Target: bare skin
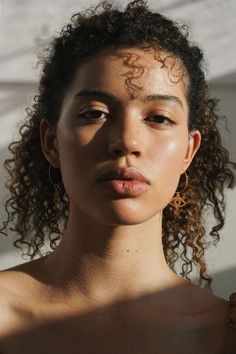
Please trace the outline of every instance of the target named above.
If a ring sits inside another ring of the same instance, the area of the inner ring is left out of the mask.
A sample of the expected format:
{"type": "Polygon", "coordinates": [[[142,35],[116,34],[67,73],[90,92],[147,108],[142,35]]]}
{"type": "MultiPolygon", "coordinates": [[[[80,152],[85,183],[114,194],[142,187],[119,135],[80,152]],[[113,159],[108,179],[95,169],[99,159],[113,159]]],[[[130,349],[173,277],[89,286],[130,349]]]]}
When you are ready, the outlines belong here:
{"type": "MultiPolygon", "coordinates": [[[[39,282],[35,274],[32,280],[30,273],[31,269],[23,268],[6,272],[5,289],[1,289],[1,295],[5,294],[1,300],[1,324],[0,349],[7,354],[20,354],[43,353],[74,354],[79,352],[87,354],[102,353],[148,353],[152,354],[177,353],[211,353],[230,354],[230,352],[221,350],[224,344],[224,322],[228,307],[227,302],[212,295],[192,285],[187,285],[166,289],[165,291],[146,294],[130,301],[125,301],[95,309],[88,309],[81,302],[81,306],[68,303],[53,297],[49,298],[44,284],[39,282]],[[31,296],[28,295],[31,288],[31,296]]],[[[34,270],[38,268],[41,272],[41,265],[34,266],[34,270]]],[[[5,280],[1,278],[1,284],[5,280]]]]}
{"type": "Polygon", "coordinates": [[[127,68],[120,55],[100,55],[79,67],[73,82],[65,95],[60,118],[55,130],[43,119],[41,123],[40,132],[44,155],[53,166],[61,169],[64,185],[70,200],[69,220],[61,241],[56,250],[50,256],[1,272],[0,287],[5,319],[0,326],[3,342],[9,353],[35,353],[51,353],[54,343],[60,342],[60,346],[55,349],[57,353],[80,353],[160,353],[219,353],[223,342],[224,323],[228,310],[227,302],[191,284],[174,273],[166,263],[162,245],[162,211],[174,195],[181,174],[187,170],[199,147],[201,139],[199,131],[188,132],[188,105],[186,97],[186,80],[171,80],[171,74],[154,58],[152,53],[133,48],[124,50],[119,53],[134,57],[145,70],[131,82],[139,88],[134,96],[125,83],[127,68]],[[106,169],[133,166],[143,173],[149,181],[147,190],[137,196],[121,197],[104,189],[97,179],[106,169]],[[82,95],[81,90],[95,90],[111,94],[110,98],[99,95],[82,95]],[[88,123],[89,116],[81,115],[92,110],[101,111],[96,117],[88,123]],[[155,94],[159,96],[148,100],[144,98],[155,94]],[[16,331],[26,331],[18,337],[16,331]],[[34,331],[34,325],[41,326],[34,331]]]}

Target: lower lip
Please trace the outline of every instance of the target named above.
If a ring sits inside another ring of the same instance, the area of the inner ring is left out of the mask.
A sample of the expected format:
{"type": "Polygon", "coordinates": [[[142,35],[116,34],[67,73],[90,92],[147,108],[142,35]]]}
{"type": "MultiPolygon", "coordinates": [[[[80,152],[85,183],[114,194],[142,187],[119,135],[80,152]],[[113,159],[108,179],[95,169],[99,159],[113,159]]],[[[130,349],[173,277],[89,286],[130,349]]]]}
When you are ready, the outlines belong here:
{"type": "Polygon", "coordinates": [[[149,188],[149,185],[145,182],[143,182],[135,180],[108,180],[102,182],[105,188],[110,191],[117,194],[125,196],[135,196],[139,195],[144,192],[149,188]]]}

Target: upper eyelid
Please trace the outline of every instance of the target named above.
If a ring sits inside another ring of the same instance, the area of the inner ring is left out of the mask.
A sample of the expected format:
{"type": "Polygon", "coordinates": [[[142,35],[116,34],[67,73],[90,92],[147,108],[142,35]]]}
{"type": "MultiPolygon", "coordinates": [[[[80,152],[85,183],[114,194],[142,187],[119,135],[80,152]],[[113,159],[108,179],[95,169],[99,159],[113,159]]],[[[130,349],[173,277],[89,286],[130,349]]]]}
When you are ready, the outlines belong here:
{"type": "MultiPolygon", "coordinates": [[[[79,115],[82,114],[93,112],[100,112],[106,114],[110,114],[110,112],[104,109],[104,110],[101,108],[88,108],[84,110],[82,110],[79,114],[79,115]]],[[[161,113],[155,112],[157,113],[153,113],[145,115],[145,118],[156,116],[161,116],[171,120],[170,114],[163,113],[159,112],[161,113]]]]}
{"type": "Polygon", "coordinates": [[[83,109],[80,111],[79,111],[78,115],[87,114],[85,113],[100,112],[106,114],[111,114],[106,110],[104,108],[104,110],[101,108],[85,108],[83,111],[83,109]]]}
{"type": "MultiPolygon", "coordinates": [[[[96,111],[100,111],[100,112],[108,115],[112,115],[114,111],[114,108],[111,107],[111,109],[103,107],[96,107],[96,104],[94,104],[94,106],[89,107],[85,108],[87,107],[82,108],[78,115],[83,114],[84,114],[96,111]]],[[[162,110],[164,109],[160,109],[160,112],[153,112],[145,114],[143,112],[144,119],[154,116],[162,116],[171,121],[175,121],[175,118],[171,112],[166,112],[162,110]]],[[[115,110],[116,112],[116,109],[115,110]]]]}
{"type": "MultiPolygon", "coordinates": [[[[102,115],[103,114],[107,116],[111,114],[108,112],[106,112],[100,109],[88,109],[84,111],[83,111],[79,113],[78,113],[77,117],[83,116],[91,114],[95,112],[100,112],[98,113],[102,115]]],[[[98,118],[93,118],[95,119],[99,119],[100,117],[98,118]]]]}
{"type": "Polygon", "coordinates": [[[84,113],[89,112],[87,113],[92,112],[98,112],[109,113],[108,110],[101,108],[85,108],[81,110],[80,113],[84,113]]]}
{"type": "Polygon", "coordinates": [[[151,114],[148,118],[147,116],[147,119],[151,117],[156,117],[154,116],[159,117],[163,117],[165,118],[164,121],[165,122],[168,124],[174,124],[175,126],[176,122],[174,119],[173,119],[165,115],[158,114],[154,115],[156,114],[152,115],[151,114]]]}
{"type": "MultiPolygon", "coordinates": [[[[153,114],[147,115],[144,119],[144,120],[148,120],[148,118],[155,117],[155,116],[158,117],[158,116],[163,117],[165,118],[163,122],[160,123],[162,125],[170,124],[174,125],[176,124],[175,120],[174,120],[168,116],[164,114],[159,113],[155,113],[153,114]]],[[[82,112],[77,116],[82,116],[91,113],[96,112],[100,112],[102,116],[103,113],[104,114],[107,116],[111,115],[110,114],[109,112],[106,112],[101,109],[88,109],[83,112],[82,112]]],[[[96,117],[98,118],[94,118],[94,120],[99,119],[103,119],[100,117],[96,117]]],[[[158,125],[158,122],[156,122],[157,123],[158,125]]]]}
{"type": "Polygon", "coordinates": [[[158,114],[149,115],[152,116],[158,116],[165,117],[165,118],[170,120],[174,120],[174,119],[170,114],[156,113],[158,114]]]}
{"type": "Polygon", "coordinates": [[[174,116],[173,118],[173,115],[169,113],[165,113],[159,112],[160,113],[156,112],[158,113],[149,114],[148,113],[147,118],[150,117],[158,116],[165,117],[165,119],[169,120],[170,121],[175,122],[176,120],[174,116]]]}
{"type": "Polygon", "coordinates": [[[77,109],[78,108],[82,110],[85,109],[89,110],[104,109],[108,109],[108,105],[103,105],[105,104],[101,102],[91,103],[92,102],[80,105],[77,105],[77,109]]]}

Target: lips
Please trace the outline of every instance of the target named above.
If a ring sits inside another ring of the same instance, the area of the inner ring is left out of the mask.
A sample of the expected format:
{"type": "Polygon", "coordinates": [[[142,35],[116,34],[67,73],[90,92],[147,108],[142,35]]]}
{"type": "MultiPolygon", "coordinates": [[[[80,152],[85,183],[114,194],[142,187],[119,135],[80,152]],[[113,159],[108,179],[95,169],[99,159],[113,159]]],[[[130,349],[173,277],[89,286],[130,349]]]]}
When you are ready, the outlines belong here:
{"type": "Polygon", "coordinates": [[[99,181],[109,181],[113,180],[130,181],[138,181],[150,184],[149,180],[140,172],[137,169],[133,167],[128,167],[126,168],[114,169],[107,171],[102,175],[100,176],[99,181]]]}

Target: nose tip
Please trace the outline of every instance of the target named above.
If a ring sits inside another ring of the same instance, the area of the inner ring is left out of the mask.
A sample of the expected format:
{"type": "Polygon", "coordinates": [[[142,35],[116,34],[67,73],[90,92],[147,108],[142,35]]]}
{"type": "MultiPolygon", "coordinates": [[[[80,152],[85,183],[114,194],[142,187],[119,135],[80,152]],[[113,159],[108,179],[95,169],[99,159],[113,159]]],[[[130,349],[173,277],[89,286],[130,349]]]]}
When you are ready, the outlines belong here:
{"type": "Polygon", "coordinates": [[[123,142],[118,142],[110,144],[109,149],[109,153],[113,156],[133,155],[138,158],[141,154],[140,148],[139,150],[136,142],[134,142],[130,141],[129,146],[123,146],[125,145],[121,143],[123,142]]]}
{"type": "Polygon", "coordinates": [[[129,155],[134,157],[138,157],[142,154],[146,144],[145,143],[146,140],[145,129],[141,119],[139,117],[140,113],[136,110],[132,111],[124,112],[118,116],[113,125],[109,125],[110,129],[107,133],[108,144],[109,148],[108,147],[109,152],[112,156],[116,156],[129,155]]]}

